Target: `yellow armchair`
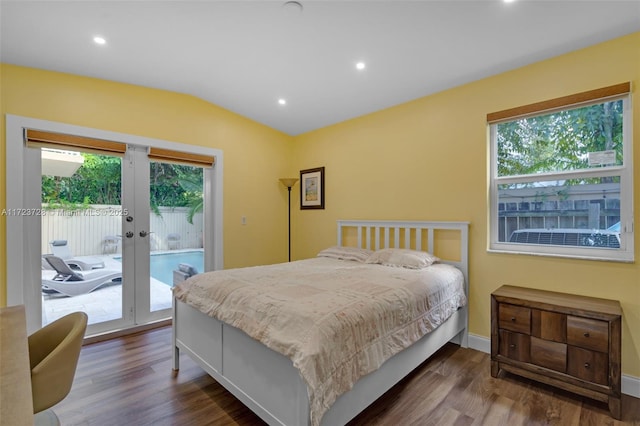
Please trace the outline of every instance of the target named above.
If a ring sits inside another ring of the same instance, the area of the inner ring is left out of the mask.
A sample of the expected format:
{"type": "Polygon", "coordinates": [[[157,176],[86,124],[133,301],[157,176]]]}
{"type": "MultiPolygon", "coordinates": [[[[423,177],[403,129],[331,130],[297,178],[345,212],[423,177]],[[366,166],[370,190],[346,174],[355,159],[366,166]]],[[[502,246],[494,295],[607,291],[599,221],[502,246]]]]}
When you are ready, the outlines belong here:
{"type": "Polygon", "coordinates": [[[28,337],[29,354],[31,371],[32,391],[34,414],[47,409],[58,403],[68,395],[72,385],[81,348],[87,324],[87,314],[83,312],[76,312],[67,315],[45,326],[28,337]]]}

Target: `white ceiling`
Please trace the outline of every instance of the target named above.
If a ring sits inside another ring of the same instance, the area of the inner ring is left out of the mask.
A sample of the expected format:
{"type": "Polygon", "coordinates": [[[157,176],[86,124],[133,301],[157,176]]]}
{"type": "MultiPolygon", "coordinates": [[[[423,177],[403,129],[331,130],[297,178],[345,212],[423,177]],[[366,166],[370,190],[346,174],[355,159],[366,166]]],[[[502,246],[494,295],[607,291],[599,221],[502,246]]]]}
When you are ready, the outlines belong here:
{"type": "Polygon", "coordinates": [[[640,0],[562,1],[519,0],[509,4],[500,0],[450,1],[301,1],[302,11],[283,6],[284,1],[115,1],[62,1],[0,0],[0,58],[2,62],[123,82],[193,95],[291,135],[296,135],[462,84],[640,30],[640,0]],[[96,34],[105,37],[107,44],[99,47],[92,40],[96,34]],[[360,72],[354,67],[357,61],[366,61],[366,68],[360,72]],[[278,104],[279,97],[288,100],[284,106],[278,104]]]}

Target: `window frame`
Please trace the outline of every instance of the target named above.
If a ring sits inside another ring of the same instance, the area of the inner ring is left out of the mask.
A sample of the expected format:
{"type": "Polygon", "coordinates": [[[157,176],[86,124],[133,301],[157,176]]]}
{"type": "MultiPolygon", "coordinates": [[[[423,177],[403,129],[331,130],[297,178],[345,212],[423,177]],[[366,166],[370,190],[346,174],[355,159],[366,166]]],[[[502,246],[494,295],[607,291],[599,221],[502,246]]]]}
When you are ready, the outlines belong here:
{"type": "MultiPolygon", "coordinates": [[[[580,94],[487,115],[489,154],[489,194],[488,252],[521,254],[625,262],[634,262],[633,183],[633,146],[631,98],[630,89],[624,93],[593,98],[585,101],[580,94]],[[579,177],[605,177],[608,176],[620,176],[620,249],[516,243],[505,241],[499,241],[499,185],[505,184],[560,180],[579,177]],[[498,160],[497,125],[503,123],[529,117],[544,115],[558,111],[573,109],[622,99],[623,107],[623,164],[568,172],[551,172],[535,174],[508,176],[498,176],[498,160]],[[576,99],[574,103],[560,103],[559,99],[576,99]],[[554,107],[536,109],[535,106],[551,105],[554,107]]],[[[602,93],[606,88],[584,93],[602,93]]],[[[618,85],[610,88],[622,86],[618,85]]]]}

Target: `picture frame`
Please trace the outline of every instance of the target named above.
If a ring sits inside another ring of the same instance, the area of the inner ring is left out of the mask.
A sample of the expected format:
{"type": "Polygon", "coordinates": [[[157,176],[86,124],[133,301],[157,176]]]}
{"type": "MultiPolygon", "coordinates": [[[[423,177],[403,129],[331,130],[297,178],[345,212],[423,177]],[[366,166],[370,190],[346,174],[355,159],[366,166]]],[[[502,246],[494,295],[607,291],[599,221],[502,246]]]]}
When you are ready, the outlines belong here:
{"type": "Polygon", "coordinates": [[[300,210],[311,209],[325,209],[325,182],[324,177],[325,167],[319,167],[300,171],[300,210]]]}

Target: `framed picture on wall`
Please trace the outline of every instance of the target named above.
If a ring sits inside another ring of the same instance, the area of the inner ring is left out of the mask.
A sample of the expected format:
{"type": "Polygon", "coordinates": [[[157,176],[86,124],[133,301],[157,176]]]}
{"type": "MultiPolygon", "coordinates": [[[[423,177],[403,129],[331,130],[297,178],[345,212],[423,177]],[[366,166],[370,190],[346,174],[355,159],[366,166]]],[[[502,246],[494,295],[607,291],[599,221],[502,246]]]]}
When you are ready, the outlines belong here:
{"type": "Polygon", "coordinates": [[[301,209],[324,209],[325,202],[324,173],[324,167],[319,167],[300,171],[300,179],[301,183],[300,188],[301,189],[300,206],[301,209]]]}

